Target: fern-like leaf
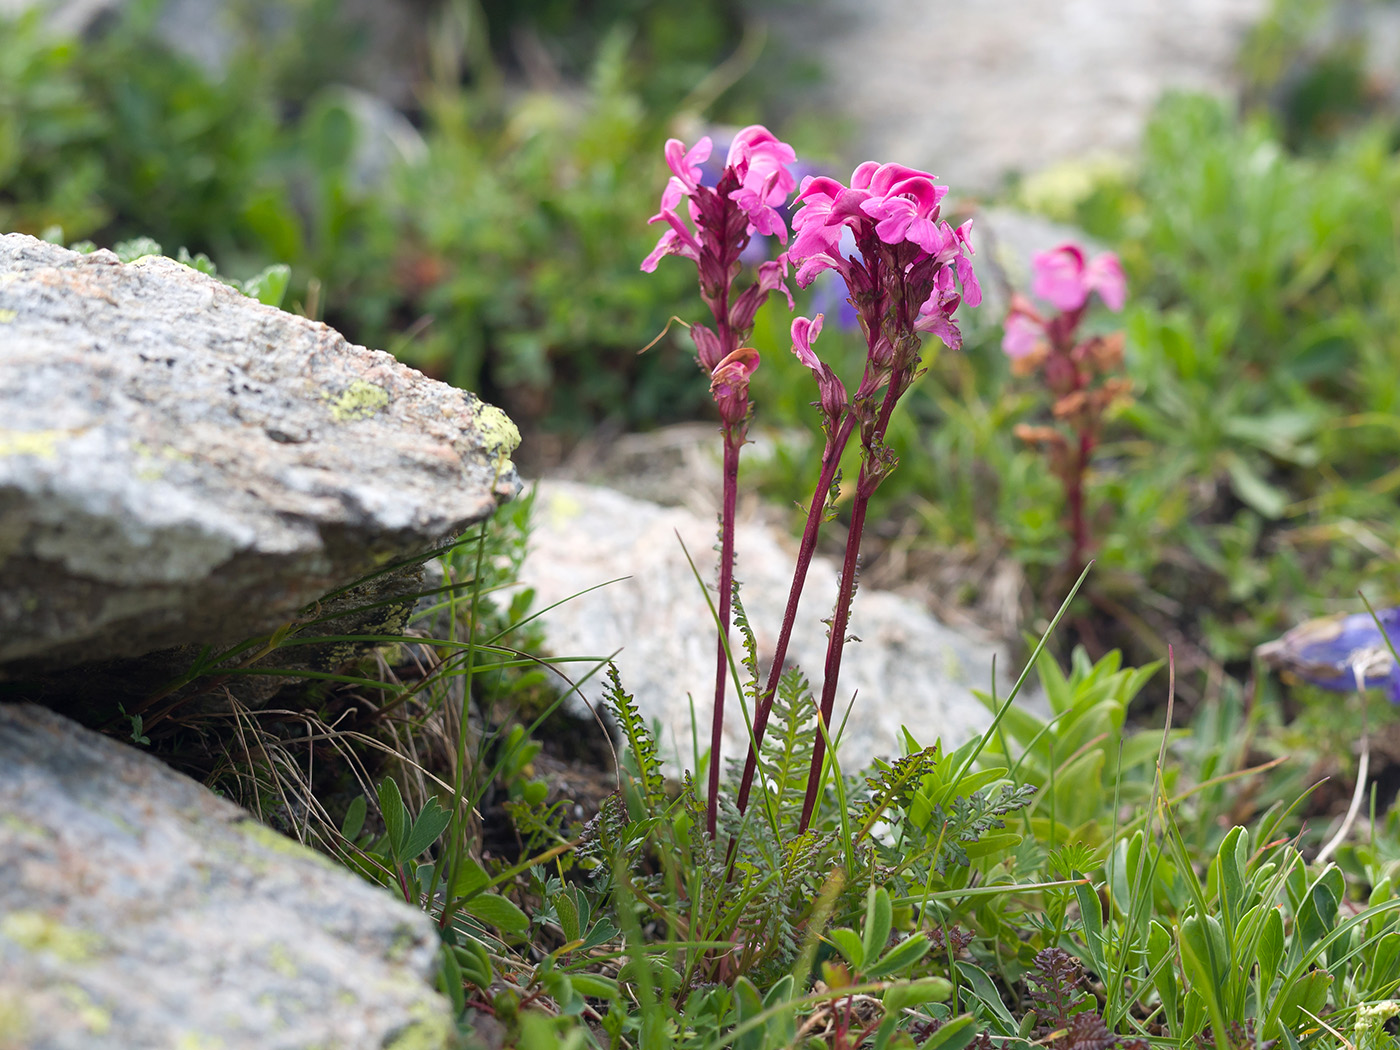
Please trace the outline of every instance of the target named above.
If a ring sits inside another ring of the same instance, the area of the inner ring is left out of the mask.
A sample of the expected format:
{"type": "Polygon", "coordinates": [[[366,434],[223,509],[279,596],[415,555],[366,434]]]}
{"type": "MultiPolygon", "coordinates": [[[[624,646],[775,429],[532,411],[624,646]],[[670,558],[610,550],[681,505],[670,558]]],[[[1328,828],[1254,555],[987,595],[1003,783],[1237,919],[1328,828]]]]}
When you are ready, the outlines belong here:
{"type": "Polygon", "coordinates": [[[656,813],[667,804],[662,770],[654,738],[645,724],[633,696],[623,689],[616,666],[610,663],[608,667],[609,686],[606,695],[606,702],[617,721],[635,765],[645,807],[649,813],[656,813]]]}

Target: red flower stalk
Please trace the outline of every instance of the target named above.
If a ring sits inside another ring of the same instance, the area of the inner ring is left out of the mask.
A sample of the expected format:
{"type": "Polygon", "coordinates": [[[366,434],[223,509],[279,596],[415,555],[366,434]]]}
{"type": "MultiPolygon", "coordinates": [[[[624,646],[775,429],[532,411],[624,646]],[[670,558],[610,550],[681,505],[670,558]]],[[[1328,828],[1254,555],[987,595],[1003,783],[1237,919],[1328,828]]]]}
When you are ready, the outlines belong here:
{"type": "MultiPolygon", "coordinates": [[[[843,277],[868,345],[864,373],[852,397],[810,349],[821,322],[793,326],[794,352],[816,375],[827,440],[822,476],[814,496],[772,669],[755,714],[754,740],[741,784],[741,809],[744,804],[792,629],[793,621],[836,467],[848,438],[859,428],[863,453],[835,609],[831,622],[818,717],[830,727],[858,568],[860,546],[869,499],[898,462],[883,442],[894,407],[920,370],[922,333],[936,333],[951,349],[961,347],[961,334],[952,316],[965,297],[969,307],[980,304],[981,292],[970,262],[969,222],[956,230],[940,218],[940,204],[948,190],[927,173],[897,165],[868,162],[855,169],[849,187],[826,177],[804,179],[798,199],[803,205],[792,222],[797,235],[788,254],[798,264],[797,281],[804,288],[823,270],[834,269],[843,277]],[[844,227],[854,235],[857,253],[847,258],[839,248],[844,227]]],[[[825,737],[818,731],[800,826],[805,831],[814,810],[825,751],[825,737]]]]}
{"type": "Polygon", "coordinates": [[[1053,398],[1052,413],[1059,426],[1016,426],[1016,437],[1043,450],[1064,489],[1070,547],[1063,570],[1064,579],[1073,580],[1087,563],[1092,537],[1086,507],[1086,482],[1089,465],[1101,433],[1103,418],[1112,404],[1127,395],[1130,385],[1127,379],[1108,375],[1123,365],[1123,334],[1080,340],[1079,329],[1094,293],[1114,312],[1121,310],[1126,299],[1126,285],[1119,259],[1108,251],[1089,261],[1079,246],[1068,243],[1033,257],[1032,293],[1056,307],[1059,313],[1044,317],[1026,297],[1015,294],[1005,326],[1002,348],[1013,360],[1013,371],[1020,375],[1037,374],[1053,398]]]}
{"type": "Polygon", "coordinates": [[[709,158],[712,142],[706,136],[688,151],[680,140],[669,140],[664,151],[673,174],[662,197],[660,211],[648,221],[666,223],[668,227],[641,267],[652,273],[661,257],[673,253],[693,260],[697,267],[701,297],[710,308],[714,327],[697,324],[690,327],[701,367],[710,375],[712,393],[720,414],[724,453],[715,694],[708,780],[707,827],[712,838],[716,834],[723,719],[727,677],[727,644],[731,615],[735,518],[739,454],[745,439],[749,410],[748,383],[760,360],[757,351],[742,345],[751,330],[757,311],[772,290],[780,290],[793,302],[784,281],[787,271],[786,257],[760,264],[755,282],[736,296],[735,283],[741,271],[740,257],[753,234],[776,235],[783,244],[787,243],[788,228],[776,208],[784,204],[797,181],[787,168],[795,159],[794,151],[761,126],[753,125],[735,134],[724,169],[714,187],[701,185],[701,165],[709,158]],[[689,222],[676,210],[684,199],[689,222]]]}

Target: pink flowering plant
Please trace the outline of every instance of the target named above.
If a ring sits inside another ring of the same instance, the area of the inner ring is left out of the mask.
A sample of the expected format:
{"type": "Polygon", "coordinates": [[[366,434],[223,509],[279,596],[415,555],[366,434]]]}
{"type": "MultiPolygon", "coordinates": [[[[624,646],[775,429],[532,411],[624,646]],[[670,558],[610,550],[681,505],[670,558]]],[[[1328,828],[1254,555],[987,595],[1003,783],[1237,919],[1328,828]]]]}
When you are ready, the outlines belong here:
{"type": "Polygon", "coordinates": [[[1070,545],[1062,573],[1069,583],[1083,570],[1094,544],[1086,503],[1086,488],[1090,464],[1102,433],[1104,418],[1112,406],[1129,396],[1130,381],[1116,374],[1123,365],[1123,333],[1083,337],[1080,330],[1094,295],[1114,313],[1123,309],[1127,285],[1117,256],[1108,251],[1090,259],[1078,245],[1067,243],[1033,257],[1032,294],[1054,309],[1043,311],[1024,295],[1014,294],[1001,345],[1019,376],[1035,375],[1050,396],[1052,425],[1019,424],[1014,431],[1018,438],[1042,451],[1063,488],[1070,545]]]}
{"type": "Polygon", "coordinates": [[[724,496],[720,530],[719,637],[709,773],[708,828],[715,835],[733,558],[733,513],[739,458],[749,412],[748,381],[758,363],[757,351],[743,346],[758,307],[773,289],[789,294],[784,280],[791,264],[803,289],[826,270],[842,279],[866,344],[864,369],[854,384],[845,383],[815,352],[824,317],[797,317],[791,324],[792,353],[813,373],[825,444],[770,671],[754,709],[751,741],[735,803],[741,815],[749,804],[757,763],[821,525],[834,513],[838,467],[848,442],[858,434],[861,462],[851,503],[848,537],[830,629],[818,710],[821,723],[814,739],[800,829],[809,827],[817,799],[858,572],[862,536],[871,497],[898,464],[884,440],[896,405],[921,371],[923,338],[932,333],[954,350],[962,344],[955,311],[981,303],[981,291],[971,264],[970,222],[955,228],[940,215],[947,189],[926,172],[894,164],[865,163],[856,168],[848,184],[824,176],[805,177],[797,194],[792,239],[778,210],[793,187],[793,150],[759,126],[737,134],[716,187],[700,184],[700,167],[712,147],[707,137],[688,150],[678,139],[667,142],[666,157],[672,173],[654,221],[667,227],[642,267],[650,272],[664,255],[682,255],[696,263],[701,293],[715,324],[690,326],[700,366],[710,374],[724,441],[724,496]],[[762,263],[748,288],[736,294],[741,254],[755,233],[773,237],[787,249],[775,260],[762,263]]]}

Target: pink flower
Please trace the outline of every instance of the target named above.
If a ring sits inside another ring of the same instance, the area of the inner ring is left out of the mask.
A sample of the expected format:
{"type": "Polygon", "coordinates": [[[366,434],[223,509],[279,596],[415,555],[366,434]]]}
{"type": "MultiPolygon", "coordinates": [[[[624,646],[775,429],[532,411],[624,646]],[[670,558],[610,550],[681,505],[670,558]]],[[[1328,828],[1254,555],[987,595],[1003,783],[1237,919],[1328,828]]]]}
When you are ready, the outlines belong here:
{"type": "Polygon", "coordinates": [[[1037,254],[1032,261],[1033,275],[1032,292],[1062,311],[1080,310],[1085,304],[1091,293],[1097,292],[1104,303],[1115,312],[1121,310],[1126,298],[1126,282],[1119,260],[1113,252],[1106,252],[1087,262],[1083,250],[1073,243],[1065,243],[1049,251],[1037,254]]]}
{"type": "Polygon", "coordinates": [[[711,374],[711,391],[720,413],[721,419],[728,427],[742,423],[748,411],[748,394],[749,380],[760,363],[760,356],[754,348],[740,347],[721,360],[711,374]]]}
{"type": "Polygon", "coordinates": [[[793,320],[790,330],[793,353],[803,365],[816,372],[821,368],[822,364],[810,345],[819,335],[824,319],[824,314],[818,314],[812,319],[800,316],[793,320]]]}
{"type": "Polygon", "coordinates": [[[900,261],[922,303],[916,329],[936,333],[955,344],[961,342],[951,316],[962,300],[975,307],[983,296],[971,263],[970,222],[955,230],[940,218],[941,203],[948,191],[929,173],[899,165],[865,162],[854,170],[849,188],[828,177],[805,178],[796,199],[802,206],[792,221],[796,235],[788,253],[797,264],[796,282],[805,288],[823,271],[836,268],[857,298],[865,290],[856,258],[844,256],[840,246],[843,232],[849,229],[868,254],[876,242],[901,250],[900,261]],[[955,291],[954,278],[961,287],[961,296],[955,291]]]}
{"type": "MultiPolygon", "coordinates": [[[[787,226],[778,210],[796,185],[796,180],[787,167],[795,161],[795,151],[760,125],[752,125],[735,134],[719,183],[738,187],[728,191],[728,199],[744,211],[747,221],[745,235],[776,236],[784,245],[788,238],[787,226]]],[[[703,164],[709,159],[714,145],[707,135],[688,150],[678,138],[666,141],[665,157],[672,174],[663,193],[658,213],[649,219],[649,223],[666,222],[670,228],[663,233],[641,267],[644,272],[653,272],[662,257],[676,253],[700,264],[700,241],[691,228],[698,230],[707,221],[718,222],[717,189],[702,184],[703,164]],[[678,211],[683,199],[691,222],[687,224],[678,211]]],[[[722,230],[710,231],[718,237],[722,230]]]]}
{"type": "Polygon", "coordinates": [[[1014,309],[1005,322],[1002,350],[1013,359],[1023,358],[1035,350],[1044,337],[1044,328],[1042,323],[1032,316],[1014,309]]]}
{"type": "Polygon", "coordinates": [[[821,331],[824,315],[818,313],[814,318],[798,317],[792,322],[790,330],[793,353],[802,364],[811,370],[818,385],[820,408],[832,428],[847,406],[848,400],[846,389],[830,367],[819,359],[811,347],[821,331]]]}

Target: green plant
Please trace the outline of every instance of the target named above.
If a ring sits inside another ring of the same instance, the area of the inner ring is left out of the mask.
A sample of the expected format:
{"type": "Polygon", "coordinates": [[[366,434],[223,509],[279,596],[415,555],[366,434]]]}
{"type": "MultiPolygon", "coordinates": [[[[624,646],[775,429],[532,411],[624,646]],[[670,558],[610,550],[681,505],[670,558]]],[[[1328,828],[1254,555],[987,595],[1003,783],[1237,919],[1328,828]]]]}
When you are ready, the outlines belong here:
{"type": "MultiPolygon", "coordinates": [[[[1061,843],[1102,844],[1101,835],[1113,829],[1119,806],[1140,807],[1149,797],[1153,788],[1152,765],[1158,754],[1161,734],[1146,730],[1127,732],[1127,716],[1130,703],[1159,669],[1159,663],[1136,669],[1121,669],[1121,655],[1115,650],[1094,663],[1082,648],[1074,649],[1069,676],[1064,674],[1050,653],[1042,653],[1034,665],[1051,714],[1045,719],[1021,707],[1006,707],[997,730],[981,753],[983,763],[1011,768],[1020,783],[1033,784],[1040,790],[1027,814],[1037,838],[1052,848],[1061,843]]],[[[977,697],[994,712],[1004,706],[990,695],[978,692],[977,697]]]]}

